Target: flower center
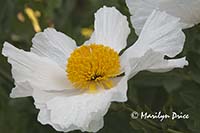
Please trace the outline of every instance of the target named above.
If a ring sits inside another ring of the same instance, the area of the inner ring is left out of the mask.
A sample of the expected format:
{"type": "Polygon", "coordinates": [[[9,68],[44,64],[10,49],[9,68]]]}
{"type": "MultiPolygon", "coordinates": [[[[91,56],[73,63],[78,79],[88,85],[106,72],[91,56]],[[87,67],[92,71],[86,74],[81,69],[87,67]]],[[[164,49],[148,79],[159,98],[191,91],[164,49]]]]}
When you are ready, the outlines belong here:
{"type": "Polygon", "coordinates": [[[95,91],[99,88],[101,88],[108,89],[113,87],[113,83],[111,78],[113,78],[120,74],[120,61],[118,53],[116,52],[111,48],[107,46],[94,44],[89,44],[91,45],[83,45],[73,51],[68,60],[68,62],[66,70],[69,81],[77,88],[85,89],[89,89],[89,91],[95,91]]]}

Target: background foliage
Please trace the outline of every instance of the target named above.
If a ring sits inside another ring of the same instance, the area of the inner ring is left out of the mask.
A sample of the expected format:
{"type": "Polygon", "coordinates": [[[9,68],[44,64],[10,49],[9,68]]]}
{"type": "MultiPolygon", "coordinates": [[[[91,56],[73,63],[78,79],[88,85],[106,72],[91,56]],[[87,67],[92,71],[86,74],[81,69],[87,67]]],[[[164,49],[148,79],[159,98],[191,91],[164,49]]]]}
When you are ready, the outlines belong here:
{"type": "MultiPolygon", "coordinates": [[[[105,117],[105,124],[103,129],[98,132],[101,133],[162,133],[200,133],[200,99],[199,101],[200,93],[200,24],[190,29],[184,31],[187,37],[184,51],[178,56],[184,56],[186,55],[190,65],[182,69],[177,69],[170,72],[161,74],[148,72],[141,72],[132,79],[129,82],[128,102],[123,104],[117,103],[113,103],[109,111],[105,117]],[[151,112],[160,111],[168,113],[172,111],[188,113],[190,116],[190,120],[178,120],[174,121],[170,120],[165,120],[163,123],[156,120],[131,120],[130,113],[134,110],[139,112],[143,111],[151,112]]],[[[130,16],[124,0],[16,0],[0,0],[0,52],[4,41],[8,41],[17,47],[25,50],[29,50],[31,43],[31,39],[35,33],[32,24],[30,20],[24,11],[25,7],[29,7],[40,12],[42,14],[38,19],[42,29],[53,25],[56,29],[65,33],[76,40],[80,46],[87,38],[81,35],[81,29],[85,27],[93,28],[94,15],[95,11],[104,5],[110,6],[114,6],[126,16],[130,16]],[[20,21],[17,17],[18,12],[24,16],[24,22],[20,21]]],[[[48,125],[44,126],[37,122],[37,115],[38,111],[34,107],[32,98],[27,98],[13,99],[9,98],[9,94],[13,86],[13,80],[10,71],[10,66],[7,62],[5,57],[0,54],[0,133],[42,133],[46,132],[51,133],[56,133],[56,131],[48,125]]],[[[129,47],[137,38],[133,29],[129,37],[128,40],[129,47]]]]}

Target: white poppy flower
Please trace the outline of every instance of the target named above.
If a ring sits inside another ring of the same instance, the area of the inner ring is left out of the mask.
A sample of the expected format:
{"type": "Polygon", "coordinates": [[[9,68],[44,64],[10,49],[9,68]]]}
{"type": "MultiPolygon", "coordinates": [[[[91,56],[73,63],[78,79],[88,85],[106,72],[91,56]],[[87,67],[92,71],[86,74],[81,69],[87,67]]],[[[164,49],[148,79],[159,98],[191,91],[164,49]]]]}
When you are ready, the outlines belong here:
{"type": "Polygon", "coordinates": [[[128,26],[127,18],[114,8],[103,7],[96,12],[95,17],[95,29],[92,37],[81,46],[77,48],[75,41],[69,37],[51,28],[47,29],[43,32],[36,34],[32,41],[33,45],[30,52],[26,52],[18,49],[5,41],[2,53],[8,58],[8,62],[12,65],[12,74],[15,81],[15,86],[10,95],[13,98],[31,96],[34,98],[36,108],[40,110],[38,116],[38,120],[43,124],[50,124],[58,131],[69,132],[67,131],[78,130],[92,132],[96,132],[103,127],[103,117],[107,112],[111,103],[115,101],[124,103],[127,99],[127,80],[133,76],[138,72],[142,70],[151,70],[156,72],[169,70],[175,68],[181,68],[188,63],[184,58],[178,59],[164,60],[165,55],[172,57],[179,53],[182,49],[185,37],[179,25],[178,19],[164,13],[155,11],[148,20],[140,37],[137,42],[120,57],[119,52],[126,47],[126,41],[130,30],[128,26]],[[119,76],[122,73],[126,74],[119,76]]]}
{"type": "Polygon", "coordinates": [[[196,24],[200,23],[200,0],[126,0],[127,5],[132,16],[131,15],[131,20],[132,24],[135,29],[136,33],[139,35],[148,17],[152,12],[154,9],[158,9],[161,11],[165,11],[169,14],[180,18],[181,24],[181,25],[183,29],[192,27],[195,23],[196,24]]]}

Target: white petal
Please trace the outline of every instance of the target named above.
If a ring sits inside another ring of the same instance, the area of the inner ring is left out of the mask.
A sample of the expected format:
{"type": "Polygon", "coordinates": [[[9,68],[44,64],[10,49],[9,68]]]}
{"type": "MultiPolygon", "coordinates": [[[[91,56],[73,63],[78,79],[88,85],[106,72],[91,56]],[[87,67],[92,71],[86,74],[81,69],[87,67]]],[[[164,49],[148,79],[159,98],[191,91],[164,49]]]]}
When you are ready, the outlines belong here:
{"type": "Polygon", "coordinates": [[[19,97],[23,97],[32,96],[33,90],[33,89],[29,83],[28,81],[23,81],[25,82],[17,82],[15,83],[16,87],[12,89],[12,92],[10,93],[10,97],[15,98],[19,97]]]}
{"type": "Polygon", "coordinates": [[[131,21],[135,29],[137,34],[139,35],[148,17],[152,12],[154,9],[158,9],[161,11],[165,11],[170,14],[177,17],[181,18],[182,28],[188,28],[196,24],[200,23],[200,13],[199,15],[200,9],[200,1],[198,0],[126,0],[127,5],[132,16],[131,17],[131,21]]]}
{"type": "Polygon", "coordinates": [[[81,95],[68,97],[58,97],[53,99],[47,103],[46,113],[43,113],[46,111],[40,112],[45,114],[41,114],[40,118],[44,118],[41,120],[44,120],[43,123],[47,123],[52,125],[56,130],[60,131],[69,132],[67,131],[78,130],[92,132],[96,132],[103,127],[103,117],[106,113],[107,112],[111,102],[110,103],[111,95],[105,91],[102,91],[104,92],[93,94],[86,94],[86,93],[81,95]],[[46,114],[47,116],[49,111],[49,115],[46,119],[45,116],[46,114]],[[50,119],[50,121],[47,120],[50,119]]]}
{"type": "Polygon", "coordinates": [[[104,5],[104,7],[98,10],[95,14],[95,28],[94,32],[91,37],[89,41],[85,42],[85,44],[92,44],[90,43],[102,44],[110,47],[119,52],[124,48],[126,47],[127,43],[127,38],[130,32],[130,30],[128,24],[127,17],[123,15],[114,7],[105,7],[104,5]]]}
{"type": "Polygon", "coordinates": [[[188,65],[188,62],[185,57],[181,57],[183,58],[176,59],[172,59],[166,60],[160,59],[160,62],[149,68],[148,69],[149,71],[156,72],[167,72],[173,69],[174,68],[183,68],[183,67],[188,65]]]}
{"type": "Polygon", "coordinates": [[[168,59],[170,60],[164,59],[164,57],[161,53],[153,51],[154,50],[150,49],[144,54],[144,56],[136,58],[129,59],[128,64],[129,62],[129,66],[126,67],[126,72],[127,70],[130,74],[129,73],[129,78],[131,78],[139,72],[144,70],[148,70],[154,72],[166,72],[171,70],[175,68],[182,68],[188,64],[187,60],[185,58],[175,59],[168,59]]]}
{"type": "Polygon", "coordinates": [[[40,110],[38,117],[38,120],[43,124],[49,124],[54,127],[57,131],[62,131],[66,132],[74,130],[78,130],[92,132],[96,132],[102,128],[103,126],[103,118],[106,113],[107,112],[111,102],[115,101],[119,102],[123,102],[127,101],[127,78],[125,75],[124,77],[116,79],[115,81],[116,85],[114,88],[107,90],[103,90],[100,92],[92,94],[83,93],[79,95],[74,96],[76,95],[66,97],[66,96],[59,95],[55,98],[38,107],[40,110]]]}
{"type": "Polygon", "coordinates": [[[49,118],[50,114],[50,111],[46,109],[46,106],[42,108],[41,107],[38,115],[38,121],[40,121],[43,125],[48,124],[50,124],[50,116],[49,118]]]}
{"type": "Polygon", "coordinates": [[[111,101],[124,102],[128,101],[127,100],[127,95],[128,85],[127,81],[128,83],[128,75],[130,75],[126,73],[125,76],[117,78],[114,79],[114,84],[115,82],[116,86],[109,90],[107,91],[111,91],[108,93],[112,93],[112,97],[111,101]]]}
{"type": "MultiPolygon", "coordinates": [[[[18,93],[23,93],[16,90],[21,91],[20,88],[24,90],[25,91],[25,87],[32,86],[33,89],[45,90],[50,91],[59,91],[67,89],[69,89],[72,87],[69,83],[66,76],[65,71],[58,66],[58,64],[44,57],[40,57],[30,52],[26,52],[22,50],[20,50],[16,48],[10,44],[6,42],[5,42],[3,47],[2,54],[7,57],[8,57],[8,61],[12,66],[12,74],[15,81],[16,88],[14,89],[12,95],[17,98],[17,92],[18,93]],[[24,82],[26,84],[21,84],[24,82]],[[16,94],[13,94],[15,92],[16,94]],[[26,83],[28,82],[29,84],[26,83]]],[[[26,92],[29,90],[32,91],[32,89],[30,89],[26,88],[27,91],[24,92],[24,95],[30,95],[31,91],[30,93],[26,92]]],[[[18,96],[23,95],[21,94],[18,96]]]]}
{"type": "Polygon", "coordinates": [[[74,40],[64,34],[60,32],[58,32],[54,29],[52,28],[48,28],[44,30],[44,32],[37,33],[33,39],[32,38],[33,45],[31,49],[31,52],[43,57],[47,57],[57,63],[58,63],[61,68],[66,69],[66,65],[68,57],[69,57],[71,52],[76,48],[76,44],[74,40]]]}
{"type": "Polygon", "coordinates": [[[139,38],[136,45],[137,45],[140,47],[147,47],[151,48],[155,51],[157,51],[166,55],[170,57],[174,57],[175,56],[181,52],[183,48],[185,39],[185,36],[181,29],[179,21],[179,19],[170,15],[169,15],[164,12],[159,12],[153,11],[153,12],[150,16],[146,22],[139,38]]]}
{"type": "Polygon", "coordinates": [[[54,98],[59,96],[62,97],[66,97],[78,95],[82,94],[83,92],[82,90],[74,89],[68,89],[57,91],[53,90],[55,91],[47,91],[38,89],[34,89],[32,95],[34,99],[34,103],[36,107],[36,108],[40,109],[44,107],[47,102],[54,98]]]}
{"type": "MultiPolygon", "coordinates": [[[[164,12],[157,11],[153,11],[153,13],[151,14],[146,22],[144,27],[138,39],[135,44],[126,50],[123,54],[121,58],[134,58],[143,56],[149,49],[153,49],[153,51],[158,52],[169,57],[173,57],[180,53],[182,50],[184,45],[185,37],[184,33],[182,31],[180,26],[179,19],[175,17],[169,15],[164,12]]],[[[122,60],[122,64],[126,65],[127,60],[122,60]]]]}

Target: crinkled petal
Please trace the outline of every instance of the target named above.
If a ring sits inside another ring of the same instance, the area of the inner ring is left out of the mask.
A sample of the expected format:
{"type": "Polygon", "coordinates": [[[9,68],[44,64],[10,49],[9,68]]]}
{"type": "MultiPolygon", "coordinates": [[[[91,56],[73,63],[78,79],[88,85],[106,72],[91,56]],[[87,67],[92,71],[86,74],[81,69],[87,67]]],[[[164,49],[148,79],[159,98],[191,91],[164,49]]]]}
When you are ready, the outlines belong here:
{"type": "Polygon", "coordinates": [[[10,44],[6,42],[5,41],[2,53],[4,56],[8,57],[8,61],[12,66],[12,74],[15,81],[16,88],[11,93],[13,97],[17,97],[17,93],[18,95],[20,93],[19,97],[23,95],[22,89],[27,91],[24,91],[24,95],[29,95],[31,94],[33,90],[31,89],[36,89],[50,91],[59,91],[67,89],[71,89],[71,85],[67,79],[66,75],[64,70],[59,67],[58,64],[44,57],[40,57],[34,53],[28,52],[23,51],[16,48],[10,44]],[[28,88],[31,86],[30,90],[28,88]]]}
{"type": "Polygon", "coordinates": [[[58,32],[54,29],[52,28],[48,28],[44,30],[44,32],[37,33],[33,39],[32,40],[33,44],[31,50],[31,52],[43,57],[47,57],[55,62],[59,64],[59,65],[62,69],[66,69],[66,66],[67,60],[71,53],[76,47],[76,44],[74,40],[64,34],[60,32],[58,32]]]}
{"type": "Polygon", "coordinates": [[[96,132],[102,128],[103,126],[103,118],[107,111],[111,103],[115,101],[120,102],[125,102],[127,99],[127,76],[124,76],[113,81],[117,84],[114,88],[107,90],[103,90],[97,93],[83,93],[79,95],[74,95],[66,97],[61,95],[54,98],[46,102],[46,104],[39,107],[40,111],[38,116],[38,120],[43,124],[49,124],[54,127],[57,131],[62,131],[66,132],[74,130],[78,130],[92,132],[96,132]]]}
{"type": "Polygon", "coordinates": [[[186,57],[178,58],[180,59],[175,59],[163,60],[164,56],[163,58],[161,58],[159,63],[152,66],[153,67],[148,68],[149,71],[154,72],[167,72],[175,68],[183,68],[183,67],[188,65],[189,64],[187,60],[186,61],[186,57]]]}
{"type": "Polygon", "coordinates": [[[141,57],[137,58],[133,58],[128,61],[129,63],[129,65],[127,65],[126,70],[129,74],[129,78],[131,78],[139,72],[145,70],[151,71],[154,72],[166,72],[171,70],[175,68],[182,68],[187,65],[188,65],[188,61],[185,58],[185,57],[178,59],[168,59],[170,60],[164,59],[164,57],[161,53],[153,51],[154,50],[150,49],[141,57]]]}
{"type": "MultiPolygon", "coordinates": [[[[158,52],[169,57],[173,57],[180,53],[182,50],[184,45],[185,37],[184,33],[182,31],[180,26],[179,19],[168,14],[167,13],[154,10],[152,14],[151,14],[146,22],[142,31],[136,43],[129,48],[123,53],[122,58],[134,58],[143,56],[148,49],[153,49],[153,51],[158,52]]],[[[122,64],[124,64],[125,65],[127,61],[123,59],[122,64]]]]}
{"type": "Polygon", "coordinates": [[[181,68],[186,65],[188,65],[188,62],[184,59],[174,59],[166,60],[165,61],[164,56],[173,57],[180,53],[182,51],[185,39],[185,36],[181,29],[179,21],[179,19],[168,14],[167,13],[154,10],[147,20],[141,33],[138,39],[135,44],[126,50],[121,57],[121,64],[125,67],[124,71],[130,73],[129,78],[133,77],[136,74],[140,71],[145,70],[149,70],[155,72],[165,72],[170,70],[174,68],[181,68]]]}
{"type": "Polygon", "coordinates": [[[123,15],[114,7],[105,7],[104,5],[104,7],[98,10],[95,14],[95,23],[94,25],[95,29],[90,39],[91,40],[86,41],[85,44],[92,44],[90,43],[102,44],[110,47],[119,52],[124,48],[126,47],[127,43],[127,38],[130,32],[130,30],[128,24],[127,17],[123,15]]]}
{"type": "Polygon", "coordinates": [[[38,120],[39,120],[44,124],[48,123],[52,125],[56,130],[66,132],[74,130],[78,130],[92,132],[96,132],[103,127],[103,117],[106,113],[107,112],[111,102],[111,95],[105,91],[102,91],[104,92],[93,94],[89,94],[85,93],[80,95],[68,97],[57,97],[47,102],[47,105],[46,110],[41,110],[40,113],[38,120]]]}
{"type": "Polygon", "coordinates": [[[126,0],[127,5],[132,16],[131,15],[131,20],[132,24],[135,29],[137,34],[139,35],[148,17],[152,12],[154,9],[158,9],[161,11],[165,11],[170,14],[177,17],[181,18],[182,28],[187,28],[191,27],[195,24],[196,24],[200,23],[200,13],[199,15],[200,9],[200,1],[198,0],[126,0]]]}

